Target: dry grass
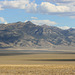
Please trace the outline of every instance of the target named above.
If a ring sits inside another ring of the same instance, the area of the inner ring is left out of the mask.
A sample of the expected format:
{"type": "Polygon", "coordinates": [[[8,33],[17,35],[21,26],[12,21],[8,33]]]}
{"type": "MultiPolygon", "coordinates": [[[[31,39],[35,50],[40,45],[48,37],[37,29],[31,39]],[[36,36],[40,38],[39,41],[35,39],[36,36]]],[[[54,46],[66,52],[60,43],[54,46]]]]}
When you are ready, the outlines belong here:
{"type": "Polygon", "coordinates": [[[56,65],[52,64],[54,65],[1,65],[0,68],[0,75],[75,75],[75,65],[56,65]]]}

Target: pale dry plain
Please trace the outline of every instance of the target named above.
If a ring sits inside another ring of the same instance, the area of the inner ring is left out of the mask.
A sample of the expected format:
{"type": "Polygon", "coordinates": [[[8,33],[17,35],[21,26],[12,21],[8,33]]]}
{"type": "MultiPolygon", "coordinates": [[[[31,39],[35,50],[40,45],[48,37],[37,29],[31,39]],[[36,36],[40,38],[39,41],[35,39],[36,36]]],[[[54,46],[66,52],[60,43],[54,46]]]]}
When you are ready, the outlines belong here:
{"type": "Polygon", "coordinates": [[[12,51],[8,50],[4,50],[6,51],[0,50],[0,75],[75,75],[75,52],[73,51],[44,51],[40,50],[42,51],[34,50],[13,50],[15,51],[11,50],[12,51]]]}

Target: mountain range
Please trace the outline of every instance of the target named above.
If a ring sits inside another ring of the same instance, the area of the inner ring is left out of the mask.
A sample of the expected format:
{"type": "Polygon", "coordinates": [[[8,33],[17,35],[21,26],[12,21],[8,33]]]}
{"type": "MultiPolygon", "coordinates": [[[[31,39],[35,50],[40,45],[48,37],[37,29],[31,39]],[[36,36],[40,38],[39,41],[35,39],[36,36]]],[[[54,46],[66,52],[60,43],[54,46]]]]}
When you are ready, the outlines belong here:
{"type": "Polygon", "coordinates": [[[0,24],[0,48],[17,48],[21,47],[22,49],[22,47],[29,48],[48,48],[56,46],[75,46],[75,29],[71,28],[66,30],[63,30],[55,26],[49,26],[45,25],[39,26],[41,25],[36,25],[29,21],[28,21],[24,23],[23,22],[19,22],[6,24],[0,24]]]}

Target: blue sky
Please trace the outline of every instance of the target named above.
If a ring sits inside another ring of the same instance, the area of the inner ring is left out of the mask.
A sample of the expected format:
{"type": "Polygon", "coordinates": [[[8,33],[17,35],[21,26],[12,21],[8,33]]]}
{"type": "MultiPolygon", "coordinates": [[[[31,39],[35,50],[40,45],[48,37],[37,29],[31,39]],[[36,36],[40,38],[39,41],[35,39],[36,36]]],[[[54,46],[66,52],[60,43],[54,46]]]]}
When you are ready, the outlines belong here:
{"type": "Polygon", "coordinates": [[[70,27],[75,27],[75,8],[74,3],[75,5],[75,0],[33,0],[35,1],[31,0],[0,0],[0,23],[6,23],[4,24],[11,23],[20,21],[24,22],[29,20],[38,25],[42,25],[45,24],[53,26],[57,26],[61,28],[66,29],[70,27]]]}

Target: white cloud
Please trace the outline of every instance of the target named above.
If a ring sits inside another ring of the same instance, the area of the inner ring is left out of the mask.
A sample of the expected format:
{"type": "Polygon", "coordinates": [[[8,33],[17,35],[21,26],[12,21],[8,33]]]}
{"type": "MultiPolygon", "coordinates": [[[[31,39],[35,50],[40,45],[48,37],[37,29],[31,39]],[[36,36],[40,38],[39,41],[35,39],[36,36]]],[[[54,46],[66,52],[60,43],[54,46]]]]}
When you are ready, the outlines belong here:
{"type": "Polygon", "coordinates": [[[26,12],[31,13],[41,13],[45,14],[54,15],[67,16],[75,16],[75,0],[43,0],[45,1],[40,3],[42,4],[38,4],[34,2],[36,1],[32,1],[32,2],[29,0],[9,0],[11,1],[6,0],[4,1],[0,1],[0,10],[5,9],[24,9],[26,12]]]}
{"type": "Polygon", "coordinates": [[[28,4],[27,3],[26,10],[27,12],[32,13],[36,13],[37,11],[37,4],[33,2],[32,2],[28,4]]]}
{"type": "Polygon", "coordinates": [[[31,20],[31,22],[37,25],[43,25],[44,24],[49,25],[53,25],[58,24],[56,22],[48,20],[31,20]]]}
{"type": "Polygon", "coordinates": [[[68,6],[62,5],[64,6],[60,5],[56,5],[48,2],[42,2],[40,6],[39,7],[39,12],[45,14],[54,15],[67,16],[74,16],[75,14],[75,10],[72,8],[68,6]]]}
{"type": "Polygon", "coordinates": [[[1,24],[2,23],[7,24],[7,21],[2,17],[0,17],[1,24]]]}
{"type": "Polygon", "coordinates": [[[36,12],[36,10],[37,4],[35,2],[31,2],[28,0],[12,0],[10,1],[6,0],[4,1],[0,1],[0,5],[3,6],[0,8],[5,9],[24,9],[28,12],[36,12]]]}
{"type": "Polygon", "coordinates": [[[64,30],[66,30],[70,28],[71,27],[66,26],[60,27],[58,27],[64,30]]]}
{"type": "Polygon", "coordinates": [[[30,0],[21,0],[23,1],[19,0],[12,0],[10,1],[0,1],[0,3],[3,7],[4,9],[11,8],[16,8],[25,9],[27,3],[28,5],[29,1],[30,0]]]}
{"type": "Polygon", "coordinates": [[[57,11],[57,13],[60,12],[69,12],[70,10],[70,8],[66,6],[57,6],[48,2],[42,2],[39,8],[39,11],[43,12],[41,13],[46,13],[50,14],[52,12],[56,13],[57,11]]]}
{"type": "MultiPolygon", "coordinates": [[[[59,9],[59,6],[61,6],[62,8],[60,8],[62,10],[62,12],[58,11],[58,13],[56,12],[56,13],[53,13],[54,15],[61,15],[61,16],[75,16],[75,0],[43,0],[49,3],[54,4],[56,8],[58,6],[58,9],[59,9]],[[64,7],[67,7],[67,8],[64,8],[64,7]],[[63,10],[65,11],[63,12],[63,10]],[[63,8],[63,9],[62,9],[63,8]],[[68,10],[68,11],[67,11],[68,10]]],[[[47,12],[48,14],[51,14],[51,13],[47,12]]]]}
{"type": "Polygon", "coordinates": [[[39,19],[36,17],[31,17],[31,19],[39,19]]]}
{"type": "Polygon", "coordinates": [[[23,21],[25,22],[29,21],[27,20],[23,21]]]}

